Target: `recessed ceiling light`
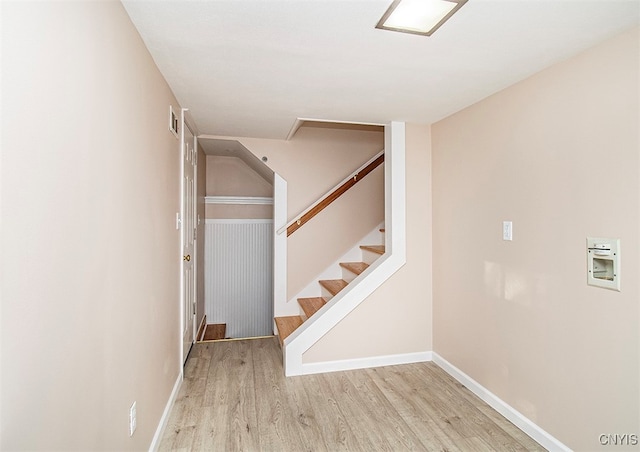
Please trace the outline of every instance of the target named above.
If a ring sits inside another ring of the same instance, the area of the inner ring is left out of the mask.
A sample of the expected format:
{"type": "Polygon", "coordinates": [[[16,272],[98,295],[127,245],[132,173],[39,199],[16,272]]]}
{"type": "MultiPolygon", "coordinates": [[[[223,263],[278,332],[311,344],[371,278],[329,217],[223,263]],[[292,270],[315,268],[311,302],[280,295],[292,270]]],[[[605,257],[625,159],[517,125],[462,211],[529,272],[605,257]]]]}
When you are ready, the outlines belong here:
{"type": "Polygon", "coordinates": [[[468,1],[466,0],[394,0],[376,26],[376,28],[401,32],[430,36],[459,9],[468,1]]]}

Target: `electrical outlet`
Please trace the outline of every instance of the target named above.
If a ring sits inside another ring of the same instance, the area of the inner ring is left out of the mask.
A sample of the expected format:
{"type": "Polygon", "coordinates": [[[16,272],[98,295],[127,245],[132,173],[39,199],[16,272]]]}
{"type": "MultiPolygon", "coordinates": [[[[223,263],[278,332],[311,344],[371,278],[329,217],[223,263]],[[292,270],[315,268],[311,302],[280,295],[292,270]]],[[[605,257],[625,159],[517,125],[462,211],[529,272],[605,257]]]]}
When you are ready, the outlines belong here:
{"type": "Polygon", "coordinates": [[[131,437],[134,433],[136,429],[137,425],[137,421],[136,417],[137,413],[136,402],[134,401],[130,408],[129,417],[129,434],[131,437]]]}

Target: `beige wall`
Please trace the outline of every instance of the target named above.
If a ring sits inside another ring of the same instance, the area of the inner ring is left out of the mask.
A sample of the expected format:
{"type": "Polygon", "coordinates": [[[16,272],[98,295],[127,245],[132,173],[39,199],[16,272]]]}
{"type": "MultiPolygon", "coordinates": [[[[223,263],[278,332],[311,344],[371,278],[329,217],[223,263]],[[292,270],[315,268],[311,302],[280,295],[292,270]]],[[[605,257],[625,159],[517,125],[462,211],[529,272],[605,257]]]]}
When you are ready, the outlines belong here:
{"type": "Polygon", "coordinates": [[[179,234],[175,227],[175,214],[179,209],[179,142],[168,130],[168,107],[180,108],[119,2],[2,2],[2,220],[1,323],[0,450],[147,450],[179,372],[179,234]],[[129,406],[136,400],[138,428],[133,437],[128,436],[129,406]]]}
{"type": "MultiPolygon", "coordinates": [[[[260,158],[267,157],[267,165],[286,180],[288,192],[287,202],[288,218],[292,219],[377,153],[384,148],[384,137],[382,132],[302,127],[290,141],[248,138],[237,139],[248,149],[260,158]]],[[[350,190],[288,239],[288,297],[292,297],[372,230],[384,219],[384,198],[383,173],[381,167],[350,190]]]]}
{"type": "MultiPolygon", "coordinates": [[[[239,158],[228,156],[207,156],[207,196],[232,196],[255,197],[273,197],[273,186],[264,179],[239,158]]],[[[242,205],[220,204],[206,204],[206,218],[215,219],[273,219],[273,205],[242,205]]]]}
{"type": "Polygon", "coordinates": [[[207,178],[207,196],[241,196],[264,197],[271,197],[273,190],[271,184],[264,179],[239,158],[235,157],[206,155],[207,165],[207,170],[206,174],[207,178]]]}
{"type": "Polygon", "coordinates": [[[434,350],[562,442],[576,450],[602,450],[598,440],[601,433],[639,433],[640,418],[639,329],[639,119],[639,35],[636,29],[542,72],[440,122],[433,126],[434,222],[434,350]],[[617,292],[586,285],[586,236],[621,238],[622,253],[622,292],[617,292]],[[501,241],[502,220],[513,220],[513,242],[501,241]]]}
{"type": "Polygon", "coordinates": [[[257,205],[219,204],[206,204],[206,219],[273,219],[273,205],[257,205]]]}
{"type": "Polygon", "coordinates": [[[406,233],[407,260],[405,265],[334,328],[307,351],[302,358],[304,363],[319,362],[431,351],[432,346],[431,241],[431,143],[429,126],[406,124],[406,194],[407,198],[406,233]]]}

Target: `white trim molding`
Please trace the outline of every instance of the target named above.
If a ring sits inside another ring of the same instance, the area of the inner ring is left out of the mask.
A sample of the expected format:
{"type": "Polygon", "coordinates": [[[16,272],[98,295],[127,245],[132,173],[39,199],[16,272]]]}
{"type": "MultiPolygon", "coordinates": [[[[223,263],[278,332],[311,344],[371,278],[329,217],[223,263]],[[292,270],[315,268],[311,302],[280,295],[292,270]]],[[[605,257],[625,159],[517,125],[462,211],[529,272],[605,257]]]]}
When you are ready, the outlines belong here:
{"type": "Polygon", "coordinates": [[[205,219],[205,224],[262,224],[273,223],[273,219],[205,219]]]}
{"type": "Polygon", "coordinates": [[[571,449],[541,428],[533,422],[462,371],[433,351],[433,362],[439,366],[446,372],[459,382],[465,386],[473,393],[546,449],[556,451],[570,452],[571,449]]]}
{"type": "Polygon", "coordinates": [[[432,352],[417,352],[411,353],[382,356],[378,356],[345,360],[311,363],[302,363],[303,375],[361,369],[406,364],[418,363],[432,361],[432,352]]]}
{"type": "Polygon", "coordinates": [[[161,441],[172,409],[183,381],[182,371],[178,376],[164,410],[162,415],[149,448],[149,452],[154,452],[158,450],[161,441]]]}
{"type": "Polygon", "coordinates": [[[205,196],[205,204],[244,205],[273,205],[273,197],[261,197],[239,196],[205,196]]]}
{"type": "Polygon", "coordinates": [[[375,126],[382,127],[386,125],[383,123],[377,123],[359,122],[340,120],[325,119],[311,118],[302,118],[298,117],[294,122],[287,136],[286,141],[290,141],[295,135],[299,129],[306,122],[318,123],[333,124],[343,124],[353,126],[361,125],[362,126],[375,126]]]}
{"type": "Polygon", "coordinates": [[[273,300],[274,306],[273,308],[274,316],[283,316],[282,312],[287,310],[287,236],[276,232],[287,223],[287,181],[278,174],[274,172],[273,190],[274,194],[273,217],[274,226],[273,253],[273,300]]]}

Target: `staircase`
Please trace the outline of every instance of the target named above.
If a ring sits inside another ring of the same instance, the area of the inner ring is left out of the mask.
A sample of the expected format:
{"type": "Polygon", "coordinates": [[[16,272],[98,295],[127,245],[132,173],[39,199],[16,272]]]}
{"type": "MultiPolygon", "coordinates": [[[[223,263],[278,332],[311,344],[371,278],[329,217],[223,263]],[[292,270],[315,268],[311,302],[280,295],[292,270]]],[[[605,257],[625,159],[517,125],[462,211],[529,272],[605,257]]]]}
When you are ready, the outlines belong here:
{"type": "MultiPolygon", "coordinates": [[[[301,314],[296,316],[276,317],[275,322],[277,327],[279,340],[282,347],[284,347],[284,340],[300,326],[306,321],[316,314],[328,301],[342,290],[358,276],[363,272],[378,258],[385,253],[385,245],[361,245],[362,258],[362,262],[343,262],[339,263],[342,273],[342,279],[328,280],[318,280],[321,290],[321,297],[299,298],[297,300],[301,310],[301,314]]],[[[385,229],[380,229],[384,236],[385,229]]]]}

